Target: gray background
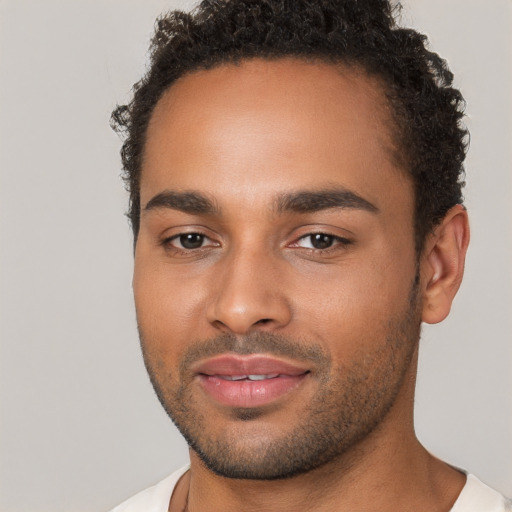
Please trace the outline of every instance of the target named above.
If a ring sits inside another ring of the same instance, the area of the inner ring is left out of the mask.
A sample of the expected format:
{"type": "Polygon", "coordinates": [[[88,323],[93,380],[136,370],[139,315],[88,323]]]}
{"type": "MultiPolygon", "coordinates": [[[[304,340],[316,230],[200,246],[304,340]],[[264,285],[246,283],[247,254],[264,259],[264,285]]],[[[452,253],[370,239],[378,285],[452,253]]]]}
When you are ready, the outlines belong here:
{"type": "MultiPolygon", "coordinates": [[[[1,510],[7,512],[105,510],[187,462],[187,448],[153,396],[139,353],[131,292],[131,236],[125,216],[126,197],[120,181],[119,140],[108,126],[108,116],[115,103],[127,101],[132,83],[141,75],[154,19],[163,9],[178,5],[176,1],[148,0],[0,0],[0,227],[1,345],[0,360],[1,510]]],[[[505,493],[512,494],[512,264],[512,180],[511,176],[512,4],[511,0],[405,0],[404,20],[430,35],[433,48],[447,58],[467,99],[472,145],[467,165],[469,186],[466,195],[471,217],[473,239],[468,257],[466,278],[448,321],[424,330],[417,397],[417,432],[430,450],[454,464],[465,467],[505,493]]]]}

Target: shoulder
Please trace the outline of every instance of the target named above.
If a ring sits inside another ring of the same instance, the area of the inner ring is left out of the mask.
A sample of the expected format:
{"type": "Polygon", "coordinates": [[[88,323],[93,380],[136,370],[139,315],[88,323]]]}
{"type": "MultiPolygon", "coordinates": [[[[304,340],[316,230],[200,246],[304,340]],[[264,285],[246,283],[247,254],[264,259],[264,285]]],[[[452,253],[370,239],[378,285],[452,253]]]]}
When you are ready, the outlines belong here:
{"type": "Polygon", "coordinates": [[[153,486],[142,491],[130,498],[114,508],[109,512],[167,512],[171,496],[176,484],[180,478],[189,468],[185,466],[153,486]]]}
{"type": "Polygon", "coordinates": [[[458,498],[450,512],[512,512],[512,502],[497,491],[491,488],[482,482],[472,474],[468,474],[466,483],[458,498]]]}

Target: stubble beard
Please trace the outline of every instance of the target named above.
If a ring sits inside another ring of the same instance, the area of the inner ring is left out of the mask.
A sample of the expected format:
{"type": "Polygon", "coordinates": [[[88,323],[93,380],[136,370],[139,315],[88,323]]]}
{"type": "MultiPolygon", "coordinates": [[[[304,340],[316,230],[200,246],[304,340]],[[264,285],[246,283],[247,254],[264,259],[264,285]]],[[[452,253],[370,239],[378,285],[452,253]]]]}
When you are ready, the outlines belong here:
{"type": "Polygon", "coordinates": [[[140,335],[145,364],[158,399],[189,445],[208,469],[223,477],[241,479],[273,480],[293,477],[337,460],[367,437],[384,419],[392,407],[401,388],[416,350],[420,334],[420,318],[416,279],[411,290],[408,309],[389,321],[384,338],[365,345],[378,348],[352,364],[335,368],[330,356],[319,346],[265,332],[257,332],[242,338],[227,334],[193,344],[181,360],[177,387],[171,384],[176,377],[167,373],[147,348],[142,331],[140,335]],[[313,363],[318,381],[318,390],[299,422],[290,430],[284,433],[274,431],[263,436],[261,442],[247,438],[246,427],[266,413],[260,408],[234,408],[231,413],[236,428],[228,428],[214,438],[208,428],[210,420],[196,401],[190,385],[191,381],[187,371],[193,361],[227,352],[239,354],[265,353],[313,363]]]}

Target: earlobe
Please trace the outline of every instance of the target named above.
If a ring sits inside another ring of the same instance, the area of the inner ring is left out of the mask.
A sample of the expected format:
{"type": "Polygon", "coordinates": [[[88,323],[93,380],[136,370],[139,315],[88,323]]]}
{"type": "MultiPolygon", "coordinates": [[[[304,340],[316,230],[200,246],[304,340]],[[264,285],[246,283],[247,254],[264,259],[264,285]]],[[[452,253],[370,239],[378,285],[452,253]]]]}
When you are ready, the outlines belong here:
{"type": "Polygon", "coordinates": [[[440,224],[436,227],[434,231],[426,240],[424,253],[421,260],[423,289],[423,302],[422,321],[433,324],[440,322],[446,318],[450,311],[452,302],[458,290],[462,280],[466,253],[469,242],[469,225],[467,212],[462,205],[456,205],[449,210],[440,224]]]}

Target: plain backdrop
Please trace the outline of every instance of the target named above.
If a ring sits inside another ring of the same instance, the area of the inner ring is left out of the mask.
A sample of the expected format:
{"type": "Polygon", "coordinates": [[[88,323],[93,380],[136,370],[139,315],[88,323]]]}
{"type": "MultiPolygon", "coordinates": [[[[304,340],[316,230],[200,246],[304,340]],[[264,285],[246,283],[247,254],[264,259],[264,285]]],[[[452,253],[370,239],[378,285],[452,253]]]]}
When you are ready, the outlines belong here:
{"type": "MultiPolygon", "coordinates": [[[[156,16],[164,10],[190,4],[159,0],[4,0],[0,2],[0,283],[1,289],[0,416],[0,509],[4,512],[77,512],[104,511],[187,462],[187,448],[153,395],[139,352],[131,290],[132,255],[130,230],[124,214],[127,199],[120,179],[119,140],[108,125],[111,108],[128,100],[131,86],[144,71],[147,46],[156,16]]],[[[512,495],[512,193],[511,152],[512,126],[512,2],[508,0],[404,0],[403,20],[429,35],[433,48],[447,59],[468,102],[471,148],[467,163],[467,200],[472,226],[472,243],[468,257],[465,280],[448,321],[424,330],[419,373],[416,416],[418,436],[433,453],[474,473],[503,492],[512,495]]]]}

